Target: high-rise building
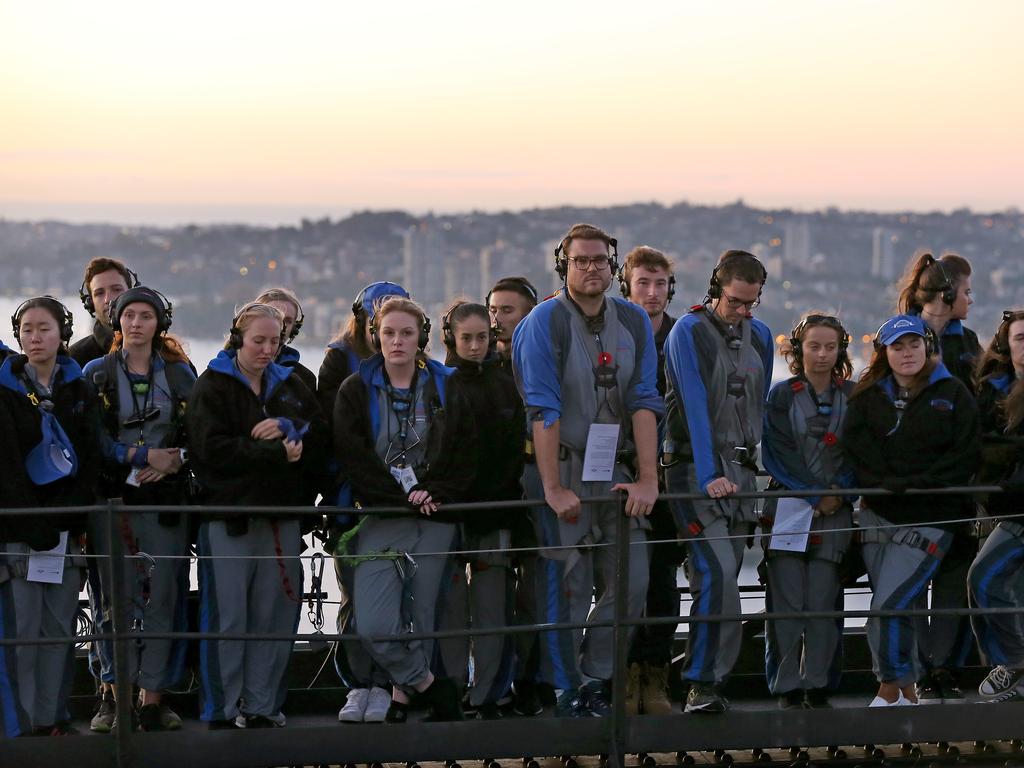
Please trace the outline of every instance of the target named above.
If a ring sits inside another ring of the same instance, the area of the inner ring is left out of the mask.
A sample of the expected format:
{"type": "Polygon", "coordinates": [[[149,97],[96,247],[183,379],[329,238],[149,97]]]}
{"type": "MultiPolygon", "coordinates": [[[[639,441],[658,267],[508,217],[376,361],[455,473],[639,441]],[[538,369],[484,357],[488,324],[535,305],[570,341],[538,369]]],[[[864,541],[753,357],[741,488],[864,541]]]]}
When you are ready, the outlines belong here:
{"type": "Polygon", "coordinates": [[[871,276],[887,281],[895,280],[897,271],[895,245],[898,241],[898,235],[894,232],[885,228],[878,227],[873,230],[873,244],[871,270],[871,276]]]}
{"type": "Polygon", "coordinates": [[[792,219],[785,222],[783,237],[783,262],[785,266],[806,269],[810,268],[813,254],[811,224],[805,219],[792,219]]]}
{"type": "Polygon", "coordinates": [[[407,230],[403,236],[403,285],[414,299],[424,305],[428,305],[445,300],[445,266],[444,259],[446,247],[444,233],[434,221],[426,220],[407,230]]]}

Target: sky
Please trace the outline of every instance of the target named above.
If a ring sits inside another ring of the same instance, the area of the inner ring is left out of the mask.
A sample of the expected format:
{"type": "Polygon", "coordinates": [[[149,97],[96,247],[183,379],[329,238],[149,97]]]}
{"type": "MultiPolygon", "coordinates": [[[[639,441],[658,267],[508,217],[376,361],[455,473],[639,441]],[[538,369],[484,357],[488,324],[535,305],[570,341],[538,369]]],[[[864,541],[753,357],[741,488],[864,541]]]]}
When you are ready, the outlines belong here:
{"type": "Polygon", "coordinates": [[[742,199],[752,206],[883,210],[1024,207],[1023,2],[1004,1],[706,2],[379,2],[88,2],[0,0],[0,217],[164,223],[223,220],[271,223],[366,209],[455,211],[659,201],[718,204],[742,199]]]}

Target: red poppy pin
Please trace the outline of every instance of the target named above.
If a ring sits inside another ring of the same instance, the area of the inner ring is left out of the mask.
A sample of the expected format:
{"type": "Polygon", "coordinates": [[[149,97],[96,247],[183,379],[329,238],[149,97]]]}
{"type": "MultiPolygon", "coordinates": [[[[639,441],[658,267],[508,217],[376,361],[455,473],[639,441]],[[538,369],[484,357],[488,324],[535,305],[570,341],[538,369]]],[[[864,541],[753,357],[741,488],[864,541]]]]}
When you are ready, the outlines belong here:
{"type": "Polygon", "coordinates": [[[601,366],[611,366],[613,359],[611,353],[604,351],[599,354],[598,359],[598,364],[601,366]]]}
{"type": "Polygon", "coordinates": [[[826,432],[823,438],[823,443],[828,446],[835,446],[838,442],[838,438],[836,434],[832,432],[826,432]]]}
{"type": "Polygon", "coordinates": [[[790,385],[793,392],[799,392],[804,390],[805,386],[803,381],[799,380],[794,380],[790,385]]]}

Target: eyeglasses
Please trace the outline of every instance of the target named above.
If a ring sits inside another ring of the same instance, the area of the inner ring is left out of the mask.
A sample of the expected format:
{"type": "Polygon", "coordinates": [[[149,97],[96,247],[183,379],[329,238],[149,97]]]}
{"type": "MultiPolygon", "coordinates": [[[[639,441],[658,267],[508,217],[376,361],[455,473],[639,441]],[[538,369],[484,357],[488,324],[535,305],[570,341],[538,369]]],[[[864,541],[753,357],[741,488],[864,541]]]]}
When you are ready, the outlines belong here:
{"type": "Polygon", "coordinates": [[[728,294],[723,292],[723,297],[725,298],[730,309],[737,309],[741,307],[748,309],[752,309],[760,304],[760,297],[754,299],[749,301],[744,301],[731,296],[728,294]]]}
{"type": "Polygon", "coordinates": [[[604,270],[608,265],[610,260],[607,255],[599,255],[601,256],[587,257],[578,256],[574,257],[568,257],[568,260],[573,262],[577,269],[581,271],[589,271],[592,267],[599,271],[604,270]]]}

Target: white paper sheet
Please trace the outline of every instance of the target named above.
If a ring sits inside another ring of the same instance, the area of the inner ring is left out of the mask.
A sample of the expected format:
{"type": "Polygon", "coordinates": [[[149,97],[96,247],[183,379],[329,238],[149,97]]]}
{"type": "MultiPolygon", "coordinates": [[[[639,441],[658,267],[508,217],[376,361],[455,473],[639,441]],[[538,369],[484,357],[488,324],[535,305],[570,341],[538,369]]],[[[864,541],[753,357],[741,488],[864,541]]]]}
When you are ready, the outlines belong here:
{"type": "Polygon", "coordinates": [[[590,426],[587,440],[582,477],[582,481],[610,481],[613,475],[620,427],[618,424],[599,424],[595,423],[590,426]]]}
{"type": "Polygon", "coordinates": [[[779,498],[768,549],[797,552],[805,552],[814,509],[806,500],[795,498],[785,497],[779,498]]]}
{"type": "Polygon", "coordinates": [[[26,580],[34,582],[56,584],[62,584],[65,562],[65,556],[67,552],[68,531],[61,531],[59,542],[53,549],[41,552],[30,549],[28,562],[26,580]]]}

